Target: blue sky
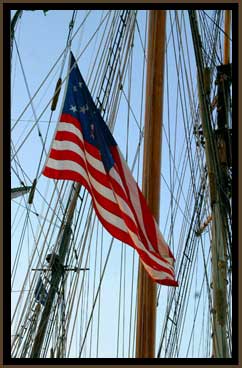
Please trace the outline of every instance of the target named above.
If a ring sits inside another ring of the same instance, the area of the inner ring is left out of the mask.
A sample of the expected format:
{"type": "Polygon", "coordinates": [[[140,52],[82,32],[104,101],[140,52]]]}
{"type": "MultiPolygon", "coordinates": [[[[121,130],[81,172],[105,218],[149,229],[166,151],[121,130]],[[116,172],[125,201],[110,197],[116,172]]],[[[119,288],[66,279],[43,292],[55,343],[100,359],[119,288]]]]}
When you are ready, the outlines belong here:
{"type": "MultiPolygon", "coordinates": [[[[72,11],[68,11],[48,12],[45,17],[41,11],[36,12],[24,12],[19,25],[20,32],[16,32],[16,37],[29,88],[32,95],[35,92],[42,81],[62,51],[65,45],[70,18],[71,20],[72,11]]],[[[38,134],[35,129],[24,146],[20,151],[18,156],[20,161],[23,165],[29,177],[33,179],[36,174],[36,165],[34,161],[35,156],[37,162],[41,152],[38,134]]],[[[16,69],[13,62],[12,81],[13,88],[12,97],[12,118],[14,122],[28,102],[28,95],[24,86],[24,80],[18,62],[16,69]]],[[[80,32],[72,46],[72,51],[77,58],[81,51],[85,46],[90,36],[94,32],[95,27],[102,15],[101,11],[92,13],[88,28],[85,25],[85,32],[80,32]]],[[[44,108],[52,96],[56,82],[59,76],[60,67],[60,63],[52,75],[46,86],[33,103],[34,107],[38,113],[44,108]]],[[[106,278],[105,283],[106,286],[102,293],[103,300],[110,298],[110,290],[115,290],[115,285],[119,284],[119,273],[115,262],[115,258],[120,257],[120,246],[117,245],[112,252],[109,262],[110,268],[113,268],[112,277],[106,278]]],[[[116,350],[110,342],[115,340],[117,332],[117,326],[111,330],[106,328],[105,316],[101,324],[103,346],[99,349],[100,353],[106,356],[110,354],[110,349],[116,350]]],[[[13,139],[18,142],[18,136],[22,137],[26,132],[34,119],[33,113],[30,106],[22,118],[31,120],[27,122],[23,121],[19,123],[13,133],[13,139]]],[[[88,72],[90,69],[90,61],[95,50],[95,44],[96,40],[94,38],[92,46],[88,48],[79,61],[79,67],[85,79],[88,78],[88,72]]],[[[57,109],[53,116],[53,122],[50,128],[53,132],[48,135],[48,145],[50,143],[60,111],[61,102],[63,97],[64,88],[62,88],[57,109]]],[[[112,313],[102,310],[108,317],[111,326],[117,324],[117,296],[112,304],[112,313]]],[[[47,125],[44,121],[48,121],[50,112],[48,110],[41,118],[39,125],[44,137],[47,125]]],[[[26,267],[24,259],[30,256],[32,246],[31,241],[27,248],[23,250],[21,263],[22,267],[26,267]]],[[[114,134],[122,149],[122,140],[126,133],[122,127],[122,120],[120,119],[121,129],[114,134]]],[[[12,175],[12,186],[18,186],[20,182],[12,175]]],[[[77,23],[78,25],[87,12],[83,11],[79,16],[77,23]]],[[[39,186],[44,180],[45,186],[51,185],[42,176],[39,181],[39,186]]],[[[107,245],[110,238],[109,234],[105,234],[107,245]]],[[[13,241],[12,246],[14,257],[16,250],[13,241]]],[[[16,231],[16,239],[20,237],[20,232],[16,231]]],[[[16,282],[14,289],[18,289],[19,282],[16,282]]],[[[67,63],[66,62],[63,74],[65,76],[67,63]]],[[[109,248],[105,248],[103,258],[109,248]]],[[[132,249],[127,250],[132,256],[132,249]]],[[[129,153],[131,156],[132,150],[132,145],[129,153]]],[[[20,223],[17,229],[21,229],[20,223]]]]}
{"type": "MultiPolygon", "coordinates": [[[[33,95],[65,47],[72,11],[50,11],[45,15],[40,11],[24,11],[20,21],[15,35],[30,93],[33,95]]],[[[162,141],[162,172],[168,183],[170,183],[170,173],[169,148],[166,142],[170,134],[171,147],[176,149],[175,157],[178,163],[183,151],[184,134],[183,129],[184,120],[181,103],[176,109],[175,103],[178,85],[176,74],[177,70],[175,60],[177,56],[179,66],[179,54],[175,55],[172,48],[168,48],[168,53],[166,65],[166,73],[169,85],[169,96],[165,84],[164,105],[164,129],[162,141]],[[176,136],[174,122],[180,127],[176,136]],[[170,121],[174,124],[169,127],[170,121]]],[[[99,350],[101,356],[116,356],[117,321],[118,307],[118,287],[120,280],[120,254],[122,250],[122,245],[115,241],[109,261],[109,272],[102,293],[102,301],[107,301],[103,311],[104,316],[101,322],[102,340],[99,350]]],[[[71,48],[76,58],[81,54],[78,64],[83,76],[91,87],[95,81],[90,66],[93,62],[102,30],[82,54],[87,42],[106,12],[98,11],[91,13],[87,23],[74,40],[71,48]]],[[[136,120],[130,115],[130,127],[127,133],[127,104],[123,97],[114,130],[114,136],[125,157],[127,141],[129,146],[128,161],[130,167],[134,158],[139,131],[136,120]]],[[[27,104],[29,99],[19,62],[14,50],[12,65],[12,99],[12,126],[27,104]]],[[[41,145],[37,130],[35,128],[18,154],[18,158],[32,182],[35,177],[38,163],[41,153],[41,145]]],[[[170,242],[172,249],[177,249],[183,219],[178,208],[177,231],[172,238],[169,238],[169,227],[166,225],[171,195],[162,179],[161,191],[160,228],[166,240],[170,242]]],[[[58,64],[33,102],[33,106],[37,117],[45,109],[53,94],[62,64],[58,64]]],[[[132,78],[136,83],[131,93],[131,105],[136,119],[140,122],[141,91],[142,85],[142,63],[138,61],[133,67],[132,78]]],[[[11,134],[17,148],[33,123],[34,114],[30,105],[11,134]]],[[[28,244],[22,251],[20,272],[14,285],[14,290],[19,288],[24,274],[21,269],[26,269],[26,259],[30,258],[33,246],[30,231],[28,244]]],[[[64,90],[63,86],[57,107],[53,115],[46,146],[47,151],[53,135],[60,111],[64,90]]],[[[163,287],[157,314],[157,327],[161,325],[166,306],[161,300],[166,300],[168,288],[163,287]]],[[[39,121],[39,127],[44,138],[46,132],[50,115],[49,106],[39,121]]],[[[16,256],[18,241],[21,233],[22,223],[20,218],[12,243],[12,257],[16,256]]],[[[53,184],[41,176],[38,181],[38,187],[45,196],[48,192],[48,187],[53,184]]],[[[144,28],[146,17],[145,11],[141,11],[138,17],[138,22],[141,32],[141,36],[144,41],[144,28]]],[[[192,46],[190,50],[186,50],[191,53],[192,72],[191,79],[196,87],[196,74],[192,46]]],[[[136,33],[135,41],[138,45],[138,50],[134,47],[134,60],[142,54],[142,48],[136,33]]],[[[126,293],[126,305],[122,315],[129,314],[130,305],[127,301],[131,294],[131,284],[126,293]]],[[[74,31],[86,15],[88,11],[79,11],[74,31]]],[[[172,43],[172,37],[170,25],[170,17],[167,15],[167,40],[172,43]]],[[[134,175],[140,184],[141,180],[142,155],[141,154],[139,174],[137,179],[138,166],[135,166],[134,175]]],[[[133,250],[129,247],[125,247],[127,258],[131,263],[133,256],[133,250]]],[[[202,276],[200,266],[195,264],[196,274],[200,284],[202,276]]],[[[12,187],[19,186],[19,180],[12,174],[12,187]]],[[[197,302],[195,296],[188,308],[194,309],[197,302]]],[[[126,277],[131,279],[131,269],[127,265],[126,277]]],[[[35,203],[37,212],[41,211],[40,205],[36,199],[35,203]]],[[[105,233],[105,243],[109,244],[110,236],[105,233]]],[[[177,189],[178,183],[175,175],[173,183],[177,189]]],[[[12,209],[13,216],[17,208],[13,202],[12,209]]],[[[67,59],[63,71],[63,78],[66,74],[67,59]]],[[[128,95],[128,82],[123,88],[128,95]]],[[[34,228],[38,229],[38,223],[33,219],[34,228]]],[[[157,340],[160,337],[160,326],[157,331],[157,340]]],[[[184,198],[181,202],[183,209],[186,203],[184,198]]],[[[105,255],[108,250],[107,244],[103,251],[105,255]]],[[[128,339],[127,327],[124,339],[128,339]]],[[[189,172],[184,183],[188,183],[189,172]]],[[[197,326],[199,331],[201,323],[201,319],[197,326]]],[[[141,121],[143,125],[144,107],[141,121]]],[[[187,212],[185,216],[189,218],[191,214],[187,212]]],[[[16,295],[13,300],[13,306],[16,301],[16,295]]],[[[43,157],[41,168],[45,162],[43,157]]],[[[177,170],[181,173],[182,167],[177,170]]],[[[27,186],[32,184],[26,181],[27,186]]],[[[184,355],[187,350],[184,346],[184,355]]],[[[187,21],[187,13],[184,19],[187,21]]],[[[188,39],[190,46],[192,41],[188,39]]],[[[190,91],[186,91],[187,97],[190,91]]],[[[93,247],[93,256],[95,251],[93,247]]]]}

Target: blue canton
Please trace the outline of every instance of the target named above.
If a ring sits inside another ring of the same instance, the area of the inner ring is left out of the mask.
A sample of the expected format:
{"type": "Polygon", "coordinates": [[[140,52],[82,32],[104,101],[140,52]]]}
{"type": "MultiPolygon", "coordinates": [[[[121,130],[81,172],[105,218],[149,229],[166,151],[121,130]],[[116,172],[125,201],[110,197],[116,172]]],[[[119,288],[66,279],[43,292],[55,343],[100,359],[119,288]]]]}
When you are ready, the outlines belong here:
{"type": "Polygon", "coordinates": [[[71,54],[70,72],[66,96],[62,113],[71,115],[77,119],[80,123],[84,139],[85,140],[94,146],[99,149],[105,169],[108,172],[114,164],[114,160],[110,151],[110,148],[117,145],[117,144],[108,128],[95,104],[79,70],[74,57],[72,53],[71,54]]]}

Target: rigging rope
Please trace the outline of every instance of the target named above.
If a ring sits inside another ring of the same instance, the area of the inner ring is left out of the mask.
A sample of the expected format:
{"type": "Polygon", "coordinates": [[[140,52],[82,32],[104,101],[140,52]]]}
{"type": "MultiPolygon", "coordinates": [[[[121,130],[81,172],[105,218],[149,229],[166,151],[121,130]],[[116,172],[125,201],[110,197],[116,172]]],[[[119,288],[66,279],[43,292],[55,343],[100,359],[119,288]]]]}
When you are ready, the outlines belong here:
{"type": "MultiPolygon", "coordinates": [[[[211,251],[205,246],[211,236],[210,225],[208,229],[209,233],[203,233],[198,239],[188,225],[192,221],[196,230],[203,219],[210,215],[207,194],[207,181],[205,188],[200,190],[200,183],[202,186],[205,158],[202,146],[195,147],[196,137],[193,133],[196,120],[198,102],[194,92],[196,87],[192,73],[192,58],[189,48],[189,39],[186,33],[184,11],[180,18],[176,11],[173,17],[169,16],[171,29],[167,43],[167,51],[172,41],[176,54],[176,75],[180,80],[176,90],[176,100],[171,92],[167,92],[168,120],[164,130],[165,146],[168,153],[168,176],[161,173],[162,180],[165,184],[164,189],[169,193],[170,202],[164,213],[165,230],[169,233],[166,238],[173,244],[177,254],[176,261],[179,278],[183,274],[183,292],[168,292],[166,314],[178,324],[174,327],[170,319],[164,332],[164,344],[160,349],[166,350],[166,356],[179,356],[183,351],[182,334],[186,328],[186,317],[189,313],[189,298],[194,290],[199,287],[200,296],[194,303],[192,325],[187,338],[186,352],[201,356],[206,350],[209,357],[211,347],[205,337],[210,334],[211,318],[209,313],[204,314],[199,342],[195,344],[194,333],[199,314],[201,299],[207,293],[209,306],[211,295],[209,281],[210,271],[207,266],[211,251]],[[182,150],[178,152],[179,133],[181,128],[181,119],[186,131],[182,150]],[[192,283],[193,270],[203,272],[202,284],[192,283]],[[203,205],[199,205],[199,189],[204,199],[203,205]],[[175,123],[174,134],[170,123],[173,119],[173,111],[175,123]],[[200,252],[203,265],[198,267],[198,259],[200,252]],[[179,226],[177,233],[174,233],[175,226],[179,226]],[[179,113],[182,108],[182,116],[179,121],[179,113]],[[193,269],[189,258],[193,260],[193,269]],[[176,31],[177,38],[173,37],[176,31]],[[171,346],[167,346],[169,340],[171,346]]],[[[61,320],[63,316],[60,306],[56,304],[48,328],[48,335],[43,344],[42,356],[48,356],[52,345],[55,356],[61,354],[62,340],[58,338],[60,329],[65,327],[66,349],[63,353],[67,358],[73,355],[72,343],[75,338],[79,356],[99,356],[102,338],[101,331],[101,291],[104,287],[103,280],[105,274],[113,240],[112,239],[107,255],[104,255],[103,240],[103,228],[96,225],[90,209],[90,199],[84,189],[80,197],[80,205],[73,220],[73,231],[69,251],[66,257],[66,263],[70,266],[92,265],[91,257],[94,253],[93,276],[80,272],[69,273],[66,283],[65,297],[66,301],[65,320],[61,320]],[[95,246],[92,251],[91,245],[95,240],[95,246]],[[99,245],[101,249],[99,255],[97,251],[99,245]],[[101,235],[100,244],[97,235],[101,235]],[[96,346],[93,345],[96,337],[96,346]]],[[[135,355],[135,326],[136,318],[134,290],[135,252],[127,252],[127,260],[131,259],[130,270],[124,265],[125,257],[123,250],[120,284],[120,321],[118,321],[118,340],[115,346],[117,355],[125,356],[124,338],[128,343],[127,355],[135,355]],[[127,288],[124,295],[123,287],[130,285],[130,294],[127,288]],[[130,319],[124,313],[130,309],[130,319]],[[132,281],[127,278],[131,275],[132,281]]],[[[121,53],[119,60],[120,74],[113,81],[113,90],[110,96],[110,102],[107,106],[107,120],[112,130],[121,97],[128,108],[128,119],[130,123],[126,133],[127,139],[133,125],[138,131],[138,141],[132,164],[132,171],[137,167],[137,182],[139,178],[140,153],[143,137],[142,122],[143,98],[139,120],[130,100],[130,93],[131,61],[127,67],[128,51],[121,53]],[[127,94],[121,80],[128,75],[128,92],[127,94]]],[[[66,213],[63,205],[69,186],[63,184],[58,197],[54,197],[54,190],[52,204],[56,201],[54,209],[48,208],[45,220],[40,226],[36,246],[43,240],[45,245],[37,262],[40,266],[55,234],[53,220],[55,215],[59,217],[55,224],[60,225],[60,213],[66,213]],[[52,215],[52,227],[47,216],[49,210],[52,215]],[[42,237],[40,232],[50,225],[42,237]]],[[[30,332],[34,325],[34,313],[31,317],[30,308],[35,305],[33,294],[36,278],[33,277],[25,307],[21,309],[19,305],[15,312],[24,311],[22,319],[17,318],[19,325],[16,330],[24,339],[18,341],[19,345],[16,349],[19,353],[28,356],[31,345],[30,332]],[[28,351],[24,350],[24,340],[28,346],[28,351]],[[32,318],[31,323],[27,322],[28,316],[32,318]]],[[[100,78],[103,74],[105,59],[103,64],[95,68],[95,59],[90,69],[90,79],[93,75],[93,85],[94,95],[98,95],[98,73],[100,78]]],[[[204,36],[209,52],[214,49],[211,40],[212,32],[205,23],[204,36]]],[[[138,22],[135,18],[137,32],[144,58],[146,41],[143,43],[138,22]]],[[[166,54],[166,71],[170,77],[173,70],[166,54]]],[[[157,301],[164,300],[164,289],[159,287],[157,301]]],[[[112,38],[103,36],[100,45],[108,45],[112,38]]],[[[111,19],[113,31],[118,27],[118,17],[111,19]]],[[[14,161],[14,168],[20,179],[25,174],[18,175],[17,155],[14,161]]],[[[131,160],[131,151],[126,147],[126,158],[131,160]]],[[[58,250],[58,240],[51,251],[58,250]]],[[[142,87],[144,83],[144,69],[143,67],[142,87]]],[[[98,53],[102,49],[99,45],[98,53]]],[[[167,91],[170,86],[167,82],[167,91]]],[[[132,35],[127,43],[132,40],[132,35]]],[[[31,263],[34,259],[32,254],[31,263]]]]}

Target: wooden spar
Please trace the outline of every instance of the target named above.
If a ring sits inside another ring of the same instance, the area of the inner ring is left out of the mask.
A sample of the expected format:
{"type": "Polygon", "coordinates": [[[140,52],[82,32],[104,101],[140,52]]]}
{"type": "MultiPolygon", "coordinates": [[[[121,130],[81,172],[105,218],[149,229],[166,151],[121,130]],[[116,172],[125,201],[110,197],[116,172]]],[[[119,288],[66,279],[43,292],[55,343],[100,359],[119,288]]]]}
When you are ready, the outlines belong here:
{"type": "MultiPolygon", "coordinates": [[[[148,55],[146,91],[145,124],[143,173],[142,191],[155,218],[159,223],[160,185],[161,150],[162,136],[163,89],[164,71],[165,39],[165,34],[166,12],[163,10],[151,10],[149,16],[148,55]]],[[[136,358],[155,358],[155,353],[156,314],[156,285],[148,275],[141,263],[139,263],[138,288],[137,326],[136,341],[136,358]]]]}
{"type": "Polygon", "coordinates": [[[231,14],[230,10],[226,10],[225,13],[225,26],[224,30],[225,34],[224,39],[224,56],[223,63],[226,64],[224,65],[229,64],[230,56],[230,28],[231,18],[231,14]]]}

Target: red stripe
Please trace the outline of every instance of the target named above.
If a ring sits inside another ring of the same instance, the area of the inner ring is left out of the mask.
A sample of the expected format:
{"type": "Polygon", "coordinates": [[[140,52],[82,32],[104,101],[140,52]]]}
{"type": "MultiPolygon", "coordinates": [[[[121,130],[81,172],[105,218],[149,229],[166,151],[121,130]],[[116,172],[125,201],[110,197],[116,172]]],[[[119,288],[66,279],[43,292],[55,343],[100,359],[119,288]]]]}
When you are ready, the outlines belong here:
{"type": "Polygon", "coordinates": [[[85,150],[91,155],[95,158],[99,160],[101,160],[101,155],[99,150],[94,146],[85,140],[84,139],[85,150]]]}
{"type": "MultiPolygon", "coordinates": [[[[139,237],[139,233],[136,224],[132,221],[130,217],[125,215],[125,213],[121,210],[119,206],[114,206],[112,202],[104,197],[99,193],[97,192],[93,186],[92,185],[93,193],[93,194],[95,198],[102,207],[106,208],[109,212],[113,213],[118,216],[120,216],[124,220],[126,225],[129,229],[131,231],[139,237]]],[[[168,269],[167,269],[160,265],[152,259],[150,258],[148,254],[139,248],[138,247],[131,238],[130,238],[128,242],[129,245],[136,249],[141,257],[148,265],[157,270],[167,271],[169,274],[173,275],[173,273],[168,269]]],[[[151,253],[160,260],[162,260],[165,264],[166,262],[167,261],[158,254],[154,252],[149,252],[151,253]]],[[[124,238],[119,239],[123,241],[126,242],[124,238]]],[[[116,227],[112,225],[115,231],[116,227]]],[[[112,235],[115,236],[115,234],[112,235]]]]}
{"type": "MultiPolygon", "coordinates": [[[[132,239],[128,232],[129,230],[136,234],[148,251],[153,254],[158,259],[166,263],[166,259],[162,258],[158,252],[156,233],[156,229],[153,217],[141,192],[137,186],[144,222],[145,229],[148,238],[156,251],[149,251],[147,242],[142,229],[140,225],[130,197],[130,192],[125,177],[120,156],[116,147],[112,147],[111,151],[113,155],[117,172],[124,186],[125,192],[119,183],[110,175],[102,173],[86,161],[81,158],[77,153],[69,150],[58,150],[52,149],[50,153],[50,157],[59,160],[69,160],[77,163],[82,166],[85,171],[100,183],[113,191],[114,195],[117,194],[126,202],[134,216],[136,223],[120,208],[118,204],[108,199],[98,192],[95,187],[79,174],[71,170],[59,170],[45,167],[43,174],[54,179],[64,179],[73,180],[78,182],[85,186],[88,191],[92,196],[94,208],[99,219],[102,224],[111,235],[133,247],[138,253],[143,263],[148,265],[152,269],[162,273],[162,275],[169,274],[174,278],[174,272],[159,264],[154,260],[150,258],[149,254],[138,248],[138,247],[132,239]],[[112,214],[122,218],[127,227],[127,231],[124,231],[112,224],[102,217],[97,208],[95,203],[94,198],[101,206],[112,214]]],[[[68,132],[57,131],[56,136],[56,140],[61,141],[66,140],[74,143],[78,145],[80,149],[87,152],[95,158],[101,160],[101,156],[99,151],[96,147],[85,141],[83,143],[74,133],[68,132]]],[[[61,114],[61,122],[73,124],[81,133],[81,126],[79,121],[71,115],[67,114],[61,114]]],[[[153,280],[164,285],[176,286],[179,284],[174,280],[164,279],[160,280],[150,276],[153,280]]],[[[168,246],[169,255],[173,256],[168,246]]]]}
{"type": "MultiPolygon", "coordinates": [[[[162,271],[166,270],[165,268],[159,265],[154,261],[143,251],[138,248],[131,238],[127,231],[126,233],[102,218],[95,204],[95,211],[99,214],[100,220],[105,228],[115,237],[120,240],[128,244],[137,250],[143,261],[153,268],[157,270],[162,271]]],[[[98,202],[105,209],[104,201],[105,203],[105,198],[100,195],[95,189],[91,190],[85,179],[79,174],[70,170],[58,170],[46,167],[43,173],[46,176],[51,177],[55,179],[65,179],[77,181],[84,185],[89,192],[98,202]]],[[[131,224],[131,221],[127,218],[125,218],[125,222],[129,224],[128,225],[129,229],[135,233],[137,233],[137,227],[133,228],[134,224],[131,224]]],[[[111,203],[108,203],[109,208],[106,209],[110,210],[111,203]]],[[[116,209],[112,212],[118,215],[116,209]]],[[[168,270],[166,271],[172,275],[172,273],[168,270]]],[[[119,213],[121,212],[119,208],[119,213]]]]}
{"type": "Polygon", "coordinates": [[[152,268],[157,271],[162,272],[170,274],[169,275],[174,277],[174,272],[164,266],[161,265],[156,262],[152,259],[143,251],[136,248],[141,258],[144,262],[145,263],[152,268]]]}
{"type": "Polygon", "coordinates": [[[99,160],[101,160],[101,156],[99,150],[95,147],[84,140],[84,145],[83,142],[75,133],[66,131],[59,131],[57,130],[56,134],[55,141],[68,141],[77,144],[81,149],[86,151],[95,158],[99,160]]]}
{"type": "MultiPolygon", "coordinates": [[[[100,183],[114,192],[114,197],[115,199],[115,194],[120,196],[126,203],[129,208],[129,204],[127,196],[125,196],[123,191],[120,186],[110,175],[104,174],[97,170],[87,162],[88,171],[91,175],[93,177],[100,183]],[[115,186],[119,186],[120,190],[119,191],[113,190],[112,185],[110,185],[110,180],[115,186]]],[[[138,234],[138,229],[136,223],[129,217],[131,216],[126,215],[119,206],[117,202],[117,209],[116,214],[119,216],[123,215],[122,216],[126,224],[131,230],[132,231],[138,234]],[[117,213],[118,209],[120,212],[117,213]]],[[[113,208],[114,207],[110,207],[110,213],[111,211],[112,213],[111,208],[113,208]]],[[[105,208],[109,210],[109,208],[105,206],[105,208]]],[[[105,202],[107,206],[107,204],[109,202],[105,202]]],[[[110,200],[105,200],[110,202],[110,200]]]]}
{"type": "MultiPolygon", "coordinates": [[[[108,173],[109,180],[112,188],[115,193],[116,191],[117,195],[118,195],[129,204],[129,200],[127,195],[126,193],[120,184],[109,174],[108,173]]],[[[131,211],[132,213],[132,210],[131,211]]]]}
{"type": "Polygon", "coordinates": [[[149,272],[149,275],[153,281],[161,285],[170,286],[178,287],[176,286],[178,286],[178,282],[177,281],[173,279],[174,280],[170,279],[159,279],[152,277],[152,276],[149,272]]]}
{"type": "MultiPolygon", "coordinates": [[[[63,150],[57,149],[59,150],[52,148],[50,152],[50,153],[49,157],[58,160],[69,160],[81,165],[86,171],[88,166],[88,172],[89,170],[92,174],[92,176],[94,176],[98,177],[98,175],[96,174],[101,173],[92,167],[94,166],[92,166],[77,153],[73,151],[69,150],[61,149],[63,150]]],[[[81,148],[85,156],[85,151],[83,151],[83,144],[81,148]]]]}
{"type": "Polygon", "coordinates": [[[66,160],[72,161],[78,164],[84,168],[84,170],[86,170],[86,166],[85,162],[82,158],[81,156],[74,152],[69,150],[57,150],[52,148],[50,153],[49,157],[59,161],[66,160]]]}
{"type": "MultiPolygon", "coordinates": [[[[158,265],[144,252],[142,250],[138,249],[136,245],[133,241],[128,233],[118,228],[107,221],[101,216],[94,202],[93,204],[99,219],[105,228],[116,238],[128,244],[137,250],[143,261],[153,268],[157,270],[166,270],[162,266],[158,265]]],[[[44,175],[55,179],[64,179],[73,180],[78,182],[85,186],[86,188],[93,197],[92,191],[84,178],[79,174],[70,170],[58,170],[46,167],[43,173],[44,175]]],[[[168,270],[167,271],[168,273],[172,273],[168,270]]],[[[95,197],[97,199],[96,194],[95,197]]]]}
{"type": "Polygon", "coordinates": [[[57,129],[55,140],[58,141],[68,141],[77,144],[83,151],[84,147],[82,140],[75,134],[71,132],[65,131],[58,131],[57,129]]]}
{"type": "MultiPolygon", "coordinates": [[[[116,216],[122,217],[126,224],[133,232],[137,233],[138,230],[136,225],[133,220],[129,216],[125,214],[119,206],[118,202],[114,202],[105,197],[97,191],[93,185],[91,185],[94,192],[95,192],[95,196],[100,204],[106,209],[112,213],[118,215],[116,216]]],[[[116,200],[115,195],[115,191],[113,191],[111,186],[110,183],[110,178],[111,177],[106,174],[101,173],[100,171],[96,169],[86,161],[87,169],[88,174],[89,174],[98,182],[112,191],[114,195],[114,199],[116,200]]],[[[126,198],[123,198],[123,199],[129,207],[129,205],[127,202],[126,198]]]]}
{"type": "Polygon", "coordinates": [[[168,273],[172,276],[174,276],[174,275],[170,270],[163,267],[163,266],[159,265],[154,261],[143,251],[137,248],[136,244],[133,241],[129,235],[129,234],[123,231],[110,223],[104,219],[103,218],[100,214],[95,204],[96,203],[93,203],[96,213],[100,221],[106,230],[110,232],[110,234],[119,240],[126,243],[136,250],[140,256],[143,262],[151,267],[157,271],[168,273]]]}
{"type": "MultiPolygon", "coordinates": [[[[134,209],[129,196],[129,203],[138,225],[139,229],[139,235],[143,244],[149,252],[153,254],[159,259],[166,263],[166,259],[161,256],[158,250],[158,247],[156,233],[156,229],[153,216],[150,210],[147,205],[142,193],[138,187],[136,183],[135,184],[138,190],[139,196],[141,200],[141,207],[143,215],[145,229],[147,233],[148,238],[154,248],[154,251],[150,251],[145,237],[144,236],[143,231],[141,227],[137,218],[136,213],[134,209]]],[[[129,195],[130,192],[127,185],[120,157],[117,148],[113,147],[111,150],[116,163],[118,171],[121,177],[125,189],[129,195]]],[[[174,257],[167,245],[167,252],[174,260],[174,257]]],[[[167,273],[170,273],[169,269],[167,273]]],[[[149,263],[146,264],[150,265],[149,263]]]]}
{"type": "Polygon", "coordinates": [[[60,119],[60,123],[70,123],[74,125],[75,127],[81,131],[82,131],[81,126],[81,124],[79,120],[70,114],[62,113],[60,119]]]}
{"type": "Polygon", "coordinates": [[[142,193],[136,184],[138,192],[141,206],[143,217],[144,221],[143,221],[146,233],[148,236],[148,238],[150,241],[155,250],[159,253],[157,242],[156,229],[153,216],[150,210],[142,193]]]}
{"type": "MultiPolygon", "coordinates": [[[[94,209],[100,221],[106,230],[110,232],[110,234],[119,240],[124,242],[136,249],[141,258],[144,263],[148,265],[152,268],[160,272],[168,273],[174,277],[174,274],[170,270],[163,267],[164,266],[159,265],[154,261],[143,251],[137,248],[136,244],[133,241],[128,233],[123,231],[110,223],[104,219],[100,214],[93,200],[94,209]]],[[[64,179],[73,180],[79,182],[86,187],[86,188],[93,198],[92,191],[86,181],[81,175],[69,170],[65,170],[61,171],[47,167],[46,167],[44,171],[44,175],[57,179],[64,179]]],[[[167,281],[166,285],[171,285],[176,286],[178,283],[168,280],[167,281]]],[[[161,284],[165,284],[162,282],[161,280],[161,284]]],[[[159,280],[154,280],[157,281],[159,280]]]]}
{"type": "MultiPolygon", "coordinates": [[[[57,130],[55,139],[61,141],[66,140],[66,141],[70,140],[72,142],[79,144],[83,147],[83,143],[82,143],[75,133],[73,133],[66,131],[58,131],[58,128],[57,130]],[[64,135],[66,134],[59,135],[59,133],[65,133],[70,134],[70,136],[64,135]],[[74,137],[76,137],[77,137],[78,142],[77,142],[74,137]],[[74,136],[72,140],[71,135],[71,134],[74,136]]],[[[68,123],[74,125],[80,132],[82,134],[81,124],[80,124],[79,120],[72,116],[73,115],[66,114],[62,114],[61,117],[60,123],[68,123]]],[[[83,139],[86,151],[89,153],[93,156],[98,159],[101,159],[101,155],[97,147],[96,147],[85,140],[84,141],[84,136],[83,139]]]]}
{"type": "Polygon", "coordinates": [[[178,286],[178,282],[176,280],[166,279],[161,279],[161,280],[153,278],[150,274],[150,276],[153,280],[154,281],[162,285],[171,286],[177,287],[178,286]]]}
{"type": "Polygon", "coordinates": [[[85,178],[80,174],[71,170],[59,170],[51,168],[47,166],[46,166],[43,171],[43,174],[48,177],[55,179],[66,180],[70,180],[78,182],[84,186],[90,193],[90,188],[85,178]]]}
{"type": "Polygon", "coordinates": [[[93,205],[98,218],[104,227],[111,235],[119,240],[124,242],[128,244],[130,244],[131,240],[129,234],[123,231],[110,223],[103,218],[99,212],[94,201],[93,200],[93,205]]]}
{"type": "MultiPolygon", "coordinates": [[[[137,216],[136,211],[135,211],[130,198],[130,192],[128,186],[126,182],[125,175],[123,171],[121,160],[117,149],[118,148],[114,147],[112,149],[112,153],[115,161],[117,165],[117,169],[119,173],[123,184],[125,189],[128,196],[129,206],[131,209],[134,216],[139,229],[139,236],[146,249],[150,251],[149,248],[147,241],[144,235],[143,231],[141,227],[137,216]]],[[[155,247],[151,242],[151,245],[155,248],[153,249],[157,249],[157,244],[155,244],[155,247]]],[[[155,253],[157,257],[157,255],[155,252],[154,255],[155,253]]]]}
{"type": "Polygon", "coordinates": [[[107,173],[103,173],[98,170],[91,165],[87,162],[88,170],[95,179],[103,185],[107,187],[111,190],[114,192],[112,193],[119,195],[127,204],[129,207],[128,199],[120,185],[107,173]]]}
{"type": "Polygon", "coordinates": [[[116,203],[108,199],[102,195],[96,190],[94,186],[92,186],[93,195],[99,204],[104,208],[111,213],[124,220],[126,226],[133,232],[137,234],[137,232],[138,230],[136,225],[129,216],[122,211],[117,202],[116,203]]]}
{"type": "Polygon", "coordinates": [[[109,188],[110,188],[110,184],[106,174],[103,173],[98,170],[93,166],[87,162],[88,170],[93,177],[99,182],[103,185],[109,188]]]}
{"type": "MultiPolygon", "coordinates": [[[[131,218],[126,214],[122,210],[119,206],[117,202],[114,202],[105,197],[96,190],[94,186],[90,182],[90,186],[92,190],[96,199],[100,205],[110,212],[124,219],[126,225],[130,228],[131,231],[137,233],[137,227],[131,218]]],[[[102,176],[103,178],[103,174],[99,175],[101,173],[94,169],[89,163],[84,161],[79,155],[72,151],[66,150],[59,151],[61,150],[52,149],[50,153],[50,158],[57,160],[69,160],[74,162],[82,166],[85,171],[89,174],[96,180],[100,182],[99,177],[102,176]],[[86,164],[87,166],[88,169],[86,169],[86,164]]],[[[107,179],[106,182],[102,184],[110,189],[110,185],[107,179]]],[[[115,200],[115,194],[114,197],[115,200]]]]}

